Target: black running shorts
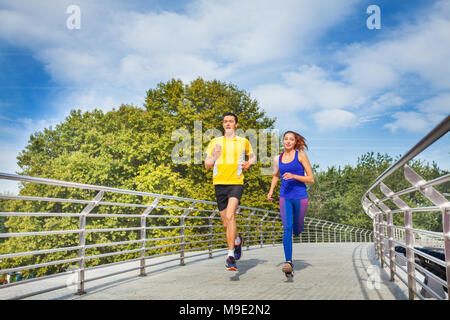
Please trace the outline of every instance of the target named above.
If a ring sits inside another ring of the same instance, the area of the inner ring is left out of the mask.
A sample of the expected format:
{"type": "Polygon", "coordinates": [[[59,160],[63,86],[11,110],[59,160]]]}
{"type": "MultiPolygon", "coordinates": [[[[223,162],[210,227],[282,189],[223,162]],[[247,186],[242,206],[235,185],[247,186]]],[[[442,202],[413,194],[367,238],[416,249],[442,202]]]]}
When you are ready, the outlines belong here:
{"type": "Polygon", "coordinates": [[[215,193],[217,201],[219,211],[225,210],[228,204],[228,198],[233,197],[237,198],[240,205],[240,200],[242,196],[243,192],[243,185],[215,185],[215,193]]]}

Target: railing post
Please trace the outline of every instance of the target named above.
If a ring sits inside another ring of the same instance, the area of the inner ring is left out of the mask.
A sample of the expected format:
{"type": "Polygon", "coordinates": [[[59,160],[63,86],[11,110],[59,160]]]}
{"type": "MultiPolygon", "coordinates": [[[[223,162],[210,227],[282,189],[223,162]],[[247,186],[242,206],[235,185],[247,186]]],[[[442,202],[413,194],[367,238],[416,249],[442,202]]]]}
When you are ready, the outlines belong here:
{"type": "Polygon", "coordinates": [[[180,235],[181,233],[180,242],[180,265],[184,266],[185,264],[184,260],[185,238],[185,224],[186,218],[189,214],[194,208],[197,203],[198,202],[193,202],[193,204],[188,208],[187,208],[183,214],[180,219],[180,235]]]}
{"type": "MultiPolygon", "coordinates": [[[[444,238],[444,245],[445,253],[446,265],[447,287],[450,288],[450,239],[449,241],[450,231],[449,218],[450,202],[439,192],[435,188],[431,186],[425,188],[421,187],[427,182],[409,166],[405,165],[404,168],[403,166],[405,179],[409,181],[413,185],[418,188],[422,195],[423,195],[435,205],[443,208],[442,213],[443,232],[444,238]]],[[[450,301],[450,292],[447,297],[450,301]]]]}
{"type": "Polygon", "coordinates": [[[250,241],[250,236],[249,232],[250,224],[251,217],[254,215],[256,211],[255,210],[253,211],[252,212],[247,219],[246,231],[246,235],[247,241],[246,240],[247,246],[247,250],[249,249],[250,241]]]}
{"type": "Polygon", "coordinates": [[[442,209],[442,221],[443,225],[444,243],[445,260],[446,264],[446,268],[447,288],[448,288],[447,293],[447,297],[449,301],[450,299],[450,246],[450,209],[449,207],[442,209]]]}
{"type": "MultiPolygon", "coordinates": [[[[319,230],[318,228],[321,223],[320,219],[319,221],[318,219],[316,226],[315,225],[316,233],[316,243],[320,242],[319,241],[318,238],[319,240],[319,234],[318,230],[319,230]]],[[[323,228],[322,229],[323,231],[323,228]]]]}
{"type": "Polygon", "coordinates": [[[268,210],[262,219],[261,218],[260,229],[260,246],[262,249],[263,245],[263,225],[264,221],[269,214],[268,210]]]}
{"type": "Polygon", "coordinates": [[[212,258],[212,246],[213,228],[213,219],[217,214],[219,211],[216,209],[209,217],[208,222],[209,220],[209,239],[208,246],[209,254],[209,258],[212,258]]]}
{"type": "Polygon", "coordinates": [[[383,214],[382,212],[378,212],[379,224],[379,229],[378,233],[379,237],[379,241],[381,261],[381,268],[384,268],[385,252],[385,245],[384,234],[384,226],[382,225],[384,222],[383,217],[384,219],[383,214]]]}
{"type": "Polygon", "coordinates": [[[375,214],[373,220],[373,240],[375,248],[375,252],[378,258],[380,258],[378,242],[378,225],[377,227],[378,222],[378,218],[375,214]]]}
{"type": "Polygon", "coordinates": [[[394,240],[393,223],[393,215],[390,209],[387,213],[388,233],[389,254],[390,275],[390,281],[394,281],[395,279],[395,273],[396,269],[395,260],[395,248],[393,240],[394,240]]]}
{"type": "Polygon", "coordinates": [[[85,294],[84,286],[85,278],[85,260],[86,238],[86,220],[87,216],[97,205],[103,197],[104,192],[100,190],[94,198],[92,202],[85,207],[80,214],[79,223],[79,228],[81,232],[79,234],[79,246],[81,247],[78,251],[78,258],[80,258],[79,263],[78,279],[77,290],[77,294],[80,295],[85,294]]]}
{"type": "Polygon", "coordinates": [[[327,222],[325,222],[322,226],[322,240],[323,244],[325,242],[324,229],[325,225],[326,227],[327,222]]]}
{"type": "Polygon", "coordinates": [[[275,227],[274,225],[276,220],[276,216],[272,221],[272,243],[274,247],[275,245],[275,227]]]}
{"type": "Polygon", "coordinates": [[[409,299],[414,301],[415,295],[416,286],[415,275],[415,256],[413,251],[414,247],[414,240],[413,223],[412,212],[407,204],[401,199],[397,196],[394,196],[394,192],[387,187],[382,181],[380,184],[380,190],[387,196],[392,200],[392,202],[404,212],[404,221],[406,233],[405,245],[406,245],[407,270],[408,276],[408,281],[409,299]]]}
{"type": "Polygon", "coordinates": [[[310,222],[308,222],[307,227],[307,233],[308,243],[310,243],[310,222]]]}
{"type": "Polygon", "coordinates": [[[412,216],[412,212],[408,209],[404,214],[405,225],[406,231],[406,246],[407,268],[408,277],[409,299],[414,301],[416,285],[414,277],[415,273],[414,258],[414,253],[412,250],[414,247],[414,234],[412,230],[413,225],[412,216]]]}
{"type": "MultiPolygon", "coordinates": [[[[380,212],[379,215],[381,219],[381,223],[383,223],[383,213],[387,214],[387,219],[386,221],[388,225],[387,230],[388,236],[389,256],[389,260],[391,281],[394,281],[395,269],[395,250],[393,241],[393,227],[392,214],[390,209],[373,194],[374,193],[369,192],[369,197],[383,212],[380,212]]],[[[384,226],[380,224],[380,240],[381,254],[383,258],[381,263],[381,267],[384,268],[384,251],[385,253],[384,246],[385,241],[384,238],[384,226]]]]}
{"type": "Polygon", "coordinates": [[[373,232],[374,236],[375,250],[376,254],[382,265],[384,261],[382,245],[381,240],[380,226],[381,218],[380,220],[381,211],[372,203],[369,208],[369,211],[373,217],[373,232]]]}
{"type": "Polygon", "coordinates": [[[317,231],[317,227],[320,222],[319,220],[313,227],[314,229],[315,243],[319,242],[318,241],[318,237],[317,236],[318,232],[317,231]]]}
{"type": "Polygon", "coordinates": [[[328,229],[328,242],[331,243],[331,228],[333,225],[331,222],[330,225],[328,229]]]}
{"type": "Polygon", "coordinates": [[[155,198],[151,205],[146,208],[141,217],[141,249],[140,270],[140,276],[146,276],[145,267],[145,262],[146,240],[146,221],[147,217],[157,205],[159,201],[159,198],[155,198]]]}

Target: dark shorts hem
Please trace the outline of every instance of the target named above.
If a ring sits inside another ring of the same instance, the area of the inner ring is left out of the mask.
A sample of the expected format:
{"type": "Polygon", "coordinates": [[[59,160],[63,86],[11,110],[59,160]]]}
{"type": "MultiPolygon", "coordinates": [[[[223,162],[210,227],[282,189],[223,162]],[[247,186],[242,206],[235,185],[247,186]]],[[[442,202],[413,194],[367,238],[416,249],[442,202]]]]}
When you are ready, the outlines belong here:
{"type": "Polygon", "coordinates": [[[217,184],[219,185],[215,185],[215,193],[218,207],[219,211],[225,210],[228,204],[228,200],[230,197],[234,197],[238,199],[238,203],[240,204],[240,201],[243,193],[243,189],[244,189],[243,185],[221,185],[217,184]]]}

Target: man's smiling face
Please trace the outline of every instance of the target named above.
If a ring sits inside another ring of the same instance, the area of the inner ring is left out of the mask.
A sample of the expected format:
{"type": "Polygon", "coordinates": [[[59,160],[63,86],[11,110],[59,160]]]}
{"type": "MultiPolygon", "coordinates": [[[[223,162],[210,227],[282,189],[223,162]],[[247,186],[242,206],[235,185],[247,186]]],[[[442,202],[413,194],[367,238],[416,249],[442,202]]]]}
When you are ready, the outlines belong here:
{"type": "Polygon", "coordinates": [[[229,132],[233,132],[235,131],[238,125],[235,120],[234,116],[228,115],[230,116],[225,116],[223,120],[223,127],[226,133],[229,132]]]}

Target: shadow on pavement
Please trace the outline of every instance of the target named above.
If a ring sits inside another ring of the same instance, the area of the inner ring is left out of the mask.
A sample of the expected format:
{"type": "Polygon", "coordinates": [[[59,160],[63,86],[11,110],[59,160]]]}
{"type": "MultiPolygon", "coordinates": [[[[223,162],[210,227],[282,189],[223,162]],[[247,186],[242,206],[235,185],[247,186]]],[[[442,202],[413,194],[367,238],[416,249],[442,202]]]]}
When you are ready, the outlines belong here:
{"type": "Polygon", "coordinates": [[[383,300],[383,296],[377,287],[372,282],[375,275],[377,277],[376,281],[379,286],[387,287],[393,296],[398,300],[408,300],[408,298],[405,294],[402,289],[400,289],[397,283],[390,281],[390,277],[386,270],[380,268],[380,264],[375,255],[373,244],[369,243],[362,243],[354,249],[352,256],[353,267],[356,275],[359,281],[359,285],[365,301],[370,299],[368,292],[369,290],[376,293],[378,300],[383,300]],[[372,275],[368,275],[373,270],[377,271],[372,275]],[[368,284],[372,283],[372,285],[368,284]]]}
{"type": "Polygon", "coordinates": [[[269,261],[266,260],[254,259],[247,259],[249,260],[244,260],[238,263],[238,272],[229,279],[232,281],[240,281],[239,277],[244,274],[249,270],[255,267],[259,264],[265,263],[269,261]]]}
{"type": "MultiPolygon", "coordinates": [[[[308,263],[303,260],[293,260],[294,268],[294,274],[295,272],[295,271],[299,271],[304,269],[312,265],[308,263]]],[[[285,262],[281,262],[276,266],[279,267],[281,271],[282,264],[283,266],[285,262]]]]}

